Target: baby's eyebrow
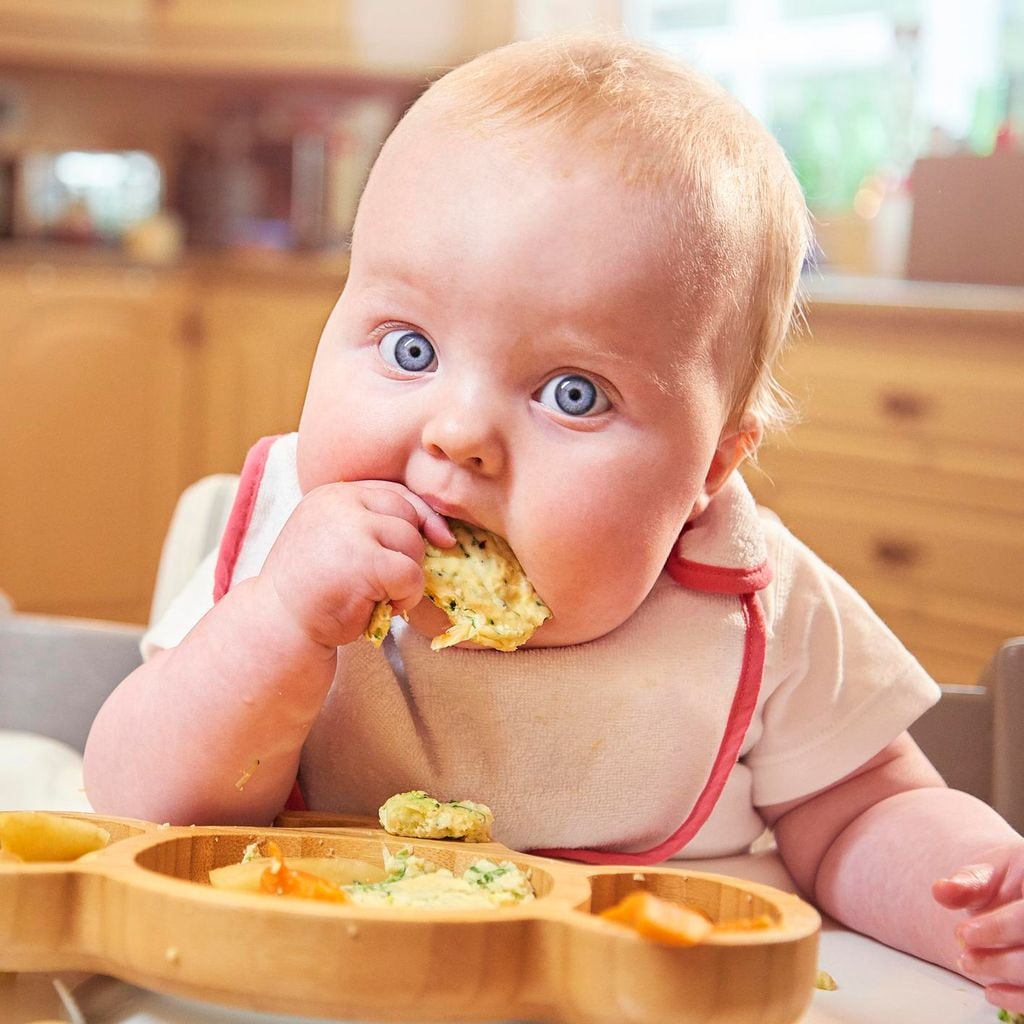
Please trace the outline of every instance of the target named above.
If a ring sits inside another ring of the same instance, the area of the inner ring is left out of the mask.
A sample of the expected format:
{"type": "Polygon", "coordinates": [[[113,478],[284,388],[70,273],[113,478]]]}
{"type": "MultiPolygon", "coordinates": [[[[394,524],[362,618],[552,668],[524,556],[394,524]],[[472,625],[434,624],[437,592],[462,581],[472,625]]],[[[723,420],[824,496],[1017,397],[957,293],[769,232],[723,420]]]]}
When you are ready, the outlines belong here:
{"type": "Polygon", "coordinates": [[[569,337],[562,339],[561,349],[588,361],[592,359],[616,364],[629,374],[635,375],[639,372],[662,393],[669,396],[678,397],[683,393],[678,374],[673,372],[671,362],[667,368],[668,375],[657,371],[653,366],[641,367],[632,356],[620,350],[599,345],[583,338],[569,337]]]}

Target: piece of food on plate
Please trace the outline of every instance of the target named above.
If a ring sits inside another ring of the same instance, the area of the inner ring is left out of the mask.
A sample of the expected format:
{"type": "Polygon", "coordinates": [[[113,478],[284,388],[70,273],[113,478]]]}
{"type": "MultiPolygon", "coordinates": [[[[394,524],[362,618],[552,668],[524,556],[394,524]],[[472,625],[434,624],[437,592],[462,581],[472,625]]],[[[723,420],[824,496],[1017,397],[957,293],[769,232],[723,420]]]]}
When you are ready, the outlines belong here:
{"type": "Polygon", "coordinates": [[[713,922],[700,910],[663,899],[647,891],[637,890],[630,893],[617,903],[600,913],[601,918],[629,927],[644,937],[663,944],[675,946],[690,946],[698,944],[708,937],[715,929],[713,922]]]}
{"type": "MultiPolygon", "coordinates": [[[[324,880],[339,888],[354,883],[372,883],[382,881],[387,877],[387,872],[378,865],[346,858],[318,857],[288,858],[289,867],[324,880]]],[[[214,887],[227,890],[256,892],[260,890],[265,871],[273,865],[269,845],[265,856],[255,851],[258,844],[251,844],[242,862],[212,869],[209,873],[210,882],[214,887]]]]}
{"type": "Polygon", "coordinates": [[[406,838],[435,839],[453,838],[473,842],[490,842],[494,815],[487,805],[466,800],[441,802],[421,791],[415,790],[391,796],[379,809],[379,819],[384,830],[393,835],[406,838]]]}
{"type": "Polygon", "coordinates": [[[0,852],[4,857],[24,861],[71,861],[107,846],[111,833],[94,823],[85,819],[64,816],[48,812],[13,811],[0,814],[0,852]]]}
{"type": "Polygon", "coordinates": [[[413,847],[402,847],[394,855],[384,850],[384,861],[389,873],[385,882],[366,885],[355,885],[345,888],[352,902],[366,906],[389,906],[441,909],[486,909],[520,904],[536,898],[529,872],[508,861],[495,861],[483,858],[475,861],[459,876],[415,854],[413,847]]]}
{"type": "Polygon", "coordinates": [[[349,903],[348,896],[338,885],[322,877],[285,864],[282,852],[276,842],[269,841],[266,848],[271,861],[260,876],[260,889],[267,894],[338,903],[349,903]]]}
{"type": "Polygon", "coordinates": [[[209,879],[216,887],[292,898],[322,900],[376,907],[417,907],[437,909],[486,909],[517,904],[534,899],[535,894],[528,873],[509,861],[476,860],[459,876],[415,854],[413,847],[406,846],[393,853],[383,848],[384,870],[355,861],[337,861],[347,866],[340,871],[328,866],[329,858],[296,858],[286,862],[275,842],[269,840],[264,844],[266,857],[257,856],[238,864],[211,870],[209,879]],[[352,869],[351,865],[371,868],[379,876],[373,880],[335,881],[352,869]],[[320,874],[308,869],[314,861],[321,861],[320,874]]]}
{"type": "MultiPolygon", "coordinates": [[[[512,651],[526,642],[551,613],[526,576],[506,540],[486,530],[457,520],[447,520],[457,542],[451,549],[440,549],[427,542],[424,563],[426,596],[447,615],[452,624],[448,630],[431,641],[431,649],[437,650],[467,641],[502,651],[512,651]]],[[[391,611],[388,602],[380,602],[375,607],[364,636],[377,646],[382,643],[390,627],[391,611]]]]}

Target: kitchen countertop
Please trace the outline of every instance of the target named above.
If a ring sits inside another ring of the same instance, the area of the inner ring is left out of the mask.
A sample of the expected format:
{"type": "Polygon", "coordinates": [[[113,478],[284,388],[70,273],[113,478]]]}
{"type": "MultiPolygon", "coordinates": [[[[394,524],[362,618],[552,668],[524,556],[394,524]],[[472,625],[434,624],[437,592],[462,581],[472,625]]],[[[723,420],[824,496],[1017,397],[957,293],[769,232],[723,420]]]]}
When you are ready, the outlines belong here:
{"type": "Polygon", "coordinates": [[[885,325],[895,328],[909,324],[918,330],[928,330],[935,324],[964,331],[981,330],[988,336],[1001,336],[1015,343],[1024,343],[1024,288],[1018,287],[918,281],[845,275],[819,275],[809,271],[803,276],[801,296],[812,336],[817,323],[828,321],[839,323],[885,325]]]}
{"type": "MultiPolygon", "coordinates": [[[[204,276],[210,273],[271,277],[301,280],[337,280],[347,272],[349,255],[345,250],[310,252],[251,249],[187,249],[179,259],[167,264],[148,264],[132,259],[116,246],[20,240],[0,242],[0,265],[34,267],[43,265],[55,268],[88,267],[148,271],[155,273],[193,273],[204,276]]],[[[937,282],[807,271],[802,278],[802,293],[812,309],[821,306],[853,309],[936,310],[1019,318],[1024,312],[1024,287],[937,282]]]]}

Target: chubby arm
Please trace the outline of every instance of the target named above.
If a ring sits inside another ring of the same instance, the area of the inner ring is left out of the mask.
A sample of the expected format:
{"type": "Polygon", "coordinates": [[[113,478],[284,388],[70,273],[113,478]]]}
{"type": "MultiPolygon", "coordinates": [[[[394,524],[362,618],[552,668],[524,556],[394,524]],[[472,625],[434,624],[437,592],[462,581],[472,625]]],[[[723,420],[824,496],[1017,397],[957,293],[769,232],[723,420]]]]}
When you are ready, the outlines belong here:
{"type": "Polygon", "coordinates": [[[333,679],[338,650],[313,641],[283,611],[267,578],[258,576],[233,588],[175,648],[160,652],[126,678],[105,702],[92,726],[85,751],[85,785],[91,803],[98,812],[180,824],[267,824],[281,809],[295,780],[300,750],[333,679]]]}
{"type": "Polygon", "coordinates": [[[441,547],[455,542],[444,519],[401,485],[387,481],[326,484],[307,493],[288,520],[258,576],[238,584],[213,607],[176,648],[158,654],[124,680],[103,705],[90,732],[85,751],[85,789],[97,812],[177,823],[253,824],[270,822],[283,805],[295,780],[301,749],[333,681],[337,664],[337,647],[359,638],[377,601],[389,600],[397,613],[413,607],[423,595],[424,534],[441,547]]]}
{"type": "MultiPolygon", "coordinates": [[[[962,962],[961,915],[950,911],[955,906],[982,911],[1001,902],[1020,901],[1021,891],[1000,900],[998,880],[989,874],[986,891],[960,874],[969,867],[997,862],[1003,865],[1024,847],[1024,841],[993,809],[971,796],[949,788],[906,732],[858,770],[832,786],[805,799],[761,809],[776,835],[780,853],[799,887],[825,911],[848,926],[918,956],[985,982],[990,977],[962,962]]],[[[1024,963],[1017,970],[1017,984],[1024,983],[1024,963]]]]}

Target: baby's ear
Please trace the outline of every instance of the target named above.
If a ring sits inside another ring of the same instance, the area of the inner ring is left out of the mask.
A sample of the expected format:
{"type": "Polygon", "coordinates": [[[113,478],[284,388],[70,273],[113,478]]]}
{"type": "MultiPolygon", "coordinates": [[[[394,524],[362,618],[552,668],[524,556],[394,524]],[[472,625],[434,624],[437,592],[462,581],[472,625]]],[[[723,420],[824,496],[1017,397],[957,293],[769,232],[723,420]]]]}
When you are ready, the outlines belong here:
{"type": "Polygon", "coordinates": [[[753,456],[760,444],[763,437],[763,425],[759,416],[751,411],[743,414],[738,425],[734,427],[727,427],[720,439],[708,470],[704,484],[690,517],[691,519],[703,512],[710,500],[725,484],[731,475],[742,463],[746,458],[753,456]]]}
{"type": "Polygon", "coordinates": [[[726,428],[721,437],[707,474],[704,488],[709,497],[714,495],[725,484],[732,472],[738,468],[744,460],[754,455],[763,437],[763,423],[756,413],[748,412],[743,414],[738,425],[734,428],[726,428]]]}

